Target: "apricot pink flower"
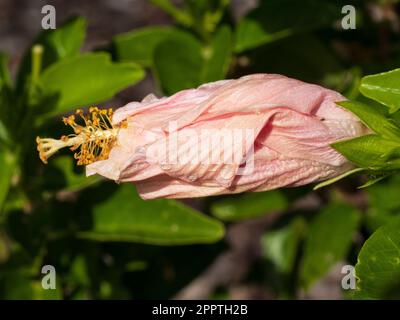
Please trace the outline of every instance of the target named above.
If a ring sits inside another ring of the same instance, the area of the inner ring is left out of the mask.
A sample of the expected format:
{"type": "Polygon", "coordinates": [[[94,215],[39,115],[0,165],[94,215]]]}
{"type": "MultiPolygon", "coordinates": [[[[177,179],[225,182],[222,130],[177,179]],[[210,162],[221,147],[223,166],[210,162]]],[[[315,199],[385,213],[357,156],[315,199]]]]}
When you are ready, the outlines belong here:
{"type": "Polygon", "coordinates": [[[131,182],[135,184],[140,195],[143,199],[164,198],[183,198],[235,193],[247,191],[263,191],[283,187],[294,187],[332,178],[350,169],[352,165],[329,145],[334,142],[363,134],[363,127],[358,119],[334,103],[346,99],[337,92],[280,75],[268,74],[255,74],[235,80],[225,80],[203,85],[196,89],[184,90],[169,97],[157,98],[151,95],[140,102],[132,102],[116,111],[112,119],[114,127],[125,121],[126,125],[118,131],[116,139],[107,159],[97,161],[87,166],[87,176],[98,174],[118,182],[131,182]]]}

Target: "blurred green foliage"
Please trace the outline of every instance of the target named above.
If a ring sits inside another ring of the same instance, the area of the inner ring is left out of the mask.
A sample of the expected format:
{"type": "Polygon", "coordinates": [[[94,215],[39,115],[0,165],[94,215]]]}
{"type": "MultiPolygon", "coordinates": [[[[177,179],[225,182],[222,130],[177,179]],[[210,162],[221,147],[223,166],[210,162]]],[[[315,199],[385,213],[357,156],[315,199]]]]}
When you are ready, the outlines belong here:
{"type": "MultiPolygon", "coordinates": [[[[398,101],[400,86],[400,72],[396,70],[386,73],[363,77],[368,74],[396,69],[400,62],[398,33],[388,20],[375,21],[364,1],[353,1],[357,11],[357,30],[344,30],[340,27],[341,9],[347,1],[285,0],[266,0],[237,21],[231,16],[227,0],[186,0],[179,8],[168,0],[152,0],[153,4],[170,14],[175,25],[145,27],[115,36],[107,50],[81,53],[87,23],[84,17],[71,19],[55,30],[41,32],[28,49],[22,61],[14,84],[9,73],[6,54],[0,56],[0,299],[87,299],[170,298],[204,271],[231,243],[224,243],[224,222],[228,228],[249,221],[259,221],[274,216],[278,217],[260,237],[259,260],[241,282],[254,283],[277,298],[294,298],[309,290],[338,263],[355,264],[358,283],[355,298],[399,297],[399,292],[400,248],[398,217],[400,180],[393,173],[399,169],[400,146],[398,101]],[[57,119],[76,108],[104,102],[125,88],[141,80],[147,71],[155,78],[160,93],[169,94],[207,82],[257,72],[275,72],[324,85],[341,92],[353,100],[340,104],[358,116],[374,132],[361,138],[337,143],[333,146],[358,165],[368,178],[355,176],[316,192],[307,187],[302,188],[180,202],[169,200],[142,201],[132,185],[119,185],[96,178],[86,178],[80,168],[75,167],[71,156],[63,154],[45,166],[40,163],[35,148],[35,136],[40,135],[59,136],[63,129],[57,119]],[[57,290],[43,290],[41,268],[45,264],[54,265],[57,271],[57,290]],[[365,182],[370,183],[381,182],[360,191],[356,187],[365,182]]],[[[376,10],[396,10],[396,2],[371,1],[376,10]]],[[[215,291],[210,297],[229,297],[229,283],[215,291]]]]}

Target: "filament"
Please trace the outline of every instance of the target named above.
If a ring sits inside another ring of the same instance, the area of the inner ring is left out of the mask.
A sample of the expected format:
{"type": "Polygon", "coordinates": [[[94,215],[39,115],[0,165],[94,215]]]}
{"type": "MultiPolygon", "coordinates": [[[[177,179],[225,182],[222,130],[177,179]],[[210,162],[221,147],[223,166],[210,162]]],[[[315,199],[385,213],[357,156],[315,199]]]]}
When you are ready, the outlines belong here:
{"type": "Polygon", "coordinates": [[[75,152],[74,157],[77,161],[77,165],[87,165],[94,162],[107,159],[112,148],[116,143],[118,132],[121,127],[126,127],[126,121],[117,126],[113,126],[112,121],[113,109],[99,109],[96,107],[89,107],[89,113],[85,115],[82,109],[76,110],[76,114],[70,116],[63,119],[64,124],[71,127],[74,133],[67,136],[63,135],[60,139],[44,138],[37,137],[36,140],[40,158],[44,163],[59,150],[66,147],[70,147],[70,150],[75,152]],[[77,123],[76,115],[84,122],[83,125],[77,123]]]}

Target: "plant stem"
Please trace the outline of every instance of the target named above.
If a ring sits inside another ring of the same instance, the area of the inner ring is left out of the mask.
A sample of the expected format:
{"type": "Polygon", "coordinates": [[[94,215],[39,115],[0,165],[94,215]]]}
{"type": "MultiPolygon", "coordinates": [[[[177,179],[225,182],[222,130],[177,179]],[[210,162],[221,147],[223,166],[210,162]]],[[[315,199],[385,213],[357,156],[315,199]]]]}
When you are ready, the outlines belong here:
{"type": "Polygon", "coordinates": [[[32,81],[33,84],[36,84],[39,78],[41,70],[42,62],[43,50],[44,52],[43,46],[37,44],[32,47],[32,67],[31,71],[32,81]]]}

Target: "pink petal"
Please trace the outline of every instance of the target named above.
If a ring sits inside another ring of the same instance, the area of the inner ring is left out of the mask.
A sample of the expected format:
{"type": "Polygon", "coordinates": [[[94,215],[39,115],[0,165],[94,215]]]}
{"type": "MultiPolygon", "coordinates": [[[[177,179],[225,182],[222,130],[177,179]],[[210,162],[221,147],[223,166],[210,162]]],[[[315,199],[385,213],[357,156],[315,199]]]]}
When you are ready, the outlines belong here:
{"type": "Polygon", "coordinates": [[[333,142],[362,134],[365,129],[357,118],[334,103],[346,99],[337,92],[280,75],[270,74],[256,74],[233,80],[225,80],[203,85],[196,89],[184,90],[170,97],[158,98],[150,95],[141,102],[132,102],[116,111],[113,121],[116,124],[126,119],[129,127],[120,130],[117,141],[107,160],[100,161],[87,166],[87,174],[100,174],[113,180],[134,182],[141,196],[146,199],[162,197],[172,198],[193,197],[249,191],[260,191],[289,186],[298,186],[334,177],[352,167],[347,160],[329,145],[333,142]],[[235,130],[242,133],[229,143],[225,143],[226,135],[235,130]],[[208,161],[215,155],[218,161],[208,161]],[[220,131],[228,133],[219,136],[220,131]]]}

